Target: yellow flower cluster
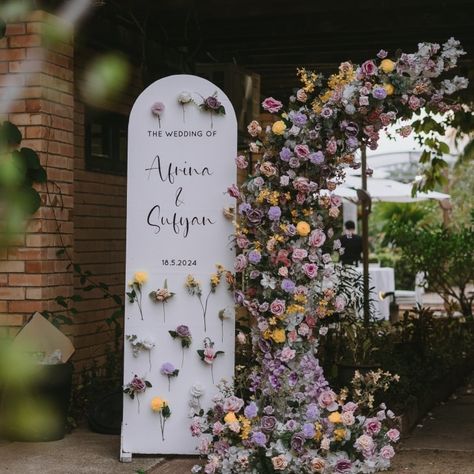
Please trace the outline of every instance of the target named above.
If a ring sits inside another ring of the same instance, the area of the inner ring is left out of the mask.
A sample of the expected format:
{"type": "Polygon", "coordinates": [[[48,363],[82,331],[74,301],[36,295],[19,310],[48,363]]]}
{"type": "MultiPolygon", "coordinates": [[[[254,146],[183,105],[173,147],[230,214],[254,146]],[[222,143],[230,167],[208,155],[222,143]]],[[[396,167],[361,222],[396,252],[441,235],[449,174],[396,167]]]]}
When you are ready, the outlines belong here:
{"type": "Polygon", "coordinates": [[[137,271],[136,273],[135,271],[133,278],[133,282],[131,283],[138,285],[138,286],[142,286],[144,284],[148,281],[148,275],[146,272],[142,271],[137,271]]]}
{"type": "Polygon", "coordinates": [[[260,192],[256,199],[257,203],[262,203],[266,200],[269,204],[274,205],[274,206],[278,204],[279,200],[280,193],[277,191],[271,191],[267,188],[263,188],[260,192]]]}
{"type": "Polygon", "coordinates": [[[304,68],[298,68],[297,71],[297,75],[300,81],[302,82],[303,86],[303,90],[308,93],[310,93],[314,92],[315,87],[318,76],[315,72],[309,71],[308,71],[304,68]]]}
{"type": "Polygon", "coordinates": [[[286,338],[285,330],[283,329],[274,329],[272,333],[271,337],[275,343],[281,343],[285,342],[286,338]]]}
{"type": "Polygon", "coordinates": [[[295,304],[291,304],[293,305],[288,306],[286,312],[287,314],[304,313],[305,309],[305,307],[301,305],[295,304]]]}
{"type": "Polygon", "coordinates": [[[154,412],[161,412],[168,404],[166,400],[159,397],[154,397],[151,401],[151,407],[154,412]]]}
{"type": "Polygon", "coordinates": [[[307,302],[307,296],[303,294],[295,294],[293,297],[293,298],[297,303],[306,304],[307,302]]]}
{"type": "Polygon", "coordinates": [[[241,425],[241,429],[240,436],[242,440],[244,440],[248,439],[251,431],[251,422],[247,418],[243,416],[239,416],[239,421],[241,425]]]}

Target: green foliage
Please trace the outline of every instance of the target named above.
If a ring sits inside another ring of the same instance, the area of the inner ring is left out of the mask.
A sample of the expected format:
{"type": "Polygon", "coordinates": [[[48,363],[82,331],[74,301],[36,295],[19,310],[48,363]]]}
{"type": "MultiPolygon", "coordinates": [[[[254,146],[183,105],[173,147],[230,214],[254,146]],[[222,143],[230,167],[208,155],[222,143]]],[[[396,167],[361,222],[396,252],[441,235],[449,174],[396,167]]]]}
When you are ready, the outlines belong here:
{"type": "Polygon", "coordinates": [[[442,226],[422,227],[401,226],[397,225],[392,228],[392,233],[396,246],[402,250],[402,259],[413,272],[424,272],[428,286],[440,295],[447,305],[453,306],[455,302],[462,314],[472,318],[472,306],[474,299],[474,294],[470,294],[468,290],[468,284],[474,280],[474,228],[470,226],[462,226],[458,228],[447,228],[442,226]]]}
{"type": "Polygon", "coordinates": [[[0,244],[9,243],[16,233],[21,232],[27,219],[36,212],[41,205],[41,198],[34,185],[40,183],[45,183],[47,179],[46,172],[42,166],[36,152],[30,148],[20,147],[22,136],[20,131],[12,122],[4,121],[0,128],[0,244]]]}

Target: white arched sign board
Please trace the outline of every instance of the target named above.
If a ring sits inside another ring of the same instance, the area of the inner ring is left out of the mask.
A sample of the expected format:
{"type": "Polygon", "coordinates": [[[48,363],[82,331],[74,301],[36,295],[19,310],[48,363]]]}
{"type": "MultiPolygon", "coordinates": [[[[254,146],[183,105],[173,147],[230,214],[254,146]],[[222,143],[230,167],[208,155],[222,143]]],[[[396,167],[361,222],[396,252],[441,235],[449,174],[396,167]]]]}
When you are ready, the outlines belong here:
{"type": "Polygon", "coordinates": [[[210,277],[216,270],[216,263],[232,270],[234,255],[230,239],[232,224],[224,215],[223,208],[235,206],[235,201],[225,191],[236,179],[234,160],[237,148],[237,125],[233,107],[223,92],[207,80],[189,75],[176,75],[159,80],[148,87],[137,99],[130,115],[128,141],[128,173],[126,271],[127,291],[136,272],[146,272],[149,278],[142,286],[141,315],[138,303],[127,300],[125,307],[124,386],[136,375],[143,378],[153,385],[133,399],[124,393],[121,457],[123,461],[130,460],[132,453],[163,454],[195,454],[196,442],[190,433],[189,403],[191,399],[190,388],[199,383],[205,391],[199,402],[205,410],[218,390],[215,385],[223,378],[231,381],[234,373],[234,312],[232,294],[228,291],[225,277],[207,300],[206,332],[204,328],[204,314],[199,298],[190,294],[185,287],[186,276],[191,275],[201,283],[203,306],[210,289],[210,277]],[[163,442],[159,414],[151,410],[151,400],[157,396],[167,400],[172,415],[166,419],[163,442]],[[215,351],[223,351],[211,366],[201,360],[197,350],[203,349],[205,337],[213,341],[215,351]],[[179,324],[188,326],[193,337],[190,348],[182,349],[180,339],[173,339],[168,331],[174,331],[179,324]],[[150,351],[140,350],[134,355],[128,335],[152,339],[155,345],[150,351]],[[198,107],[205,98],[215,95],[225,109],[225,115],[198,107]],[[163,304],[150,297],[150,292],[165,287],[174,295],[163,304]],[[168,378],[160,372],[161,365],[169,361],[180,371],[177,376],[168,378]],[[182,92],[191,94],[193,101],[185,103],[187,95],[182,92]],[[221,319],[218,313],[223,310],[226,317],[221,319]],[[181,368],[183,350],[184,362],[181,368]]]}

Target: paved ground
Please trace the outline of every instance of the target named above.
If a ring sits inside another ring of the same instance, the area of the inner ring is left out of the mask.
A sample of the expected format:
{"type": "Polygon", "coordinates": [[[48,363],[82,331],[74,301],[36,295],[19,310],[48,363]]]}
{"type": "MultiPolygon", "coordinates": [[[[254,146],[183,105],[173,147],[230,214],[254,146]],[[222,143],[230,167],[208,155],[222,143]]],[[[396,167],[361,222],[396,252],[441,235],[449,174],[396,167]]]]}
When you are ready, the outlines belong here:
{"type": "MultiPolygon", "coordinates": [[[[100,435],[83,430],[77,430],[59,442],[41,443],[12,443],[0,442],[0,474],[15,474],[143,474],[187,474],[196,461],[189,458],[164,459],[153,457],[144,457],[134,456],[132,464],[123,464],[118,462],[119,444],[119,436],[100,435]]],[[[395,458],[391,474],[474,474],[474,376],[470,384],[463,388],[448,402],[435,409],[414,431],[411,436],[403,441],[400,451],[395,458]]]]}
{"type": "Polygon", "coordinates": [[[78,429],[61,441],[42,443],[9,443],[0,441],[0,474],[15,474],[131,474],[141,470],[145,472],[160,462],[163,458],[151,457],[134,457],[133,463],[120,463],[118,460],[120,440],[119,436],[104,435],[93,433],[84,429],[78,429]]]}

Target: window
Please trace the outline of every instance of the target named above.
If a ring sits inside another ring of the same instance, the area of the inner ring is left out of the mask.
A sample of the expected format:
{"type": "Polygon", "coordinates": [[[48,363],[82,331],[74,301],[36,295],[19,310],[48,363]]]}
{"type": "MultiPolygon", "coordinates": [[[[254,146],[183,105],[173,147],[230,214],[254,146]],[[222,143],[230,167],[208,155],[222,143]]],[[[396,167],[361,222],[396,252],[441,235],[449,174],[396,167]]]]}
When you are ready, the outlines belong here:
{"type": "Polygon", "coordinates": [[[85,153],[86,169],[91,171],[108,172],[106,173],[125,175],[127,162],[127,117],[116,113],[92,109],[87,109],[85,116],[85,153]]]}

